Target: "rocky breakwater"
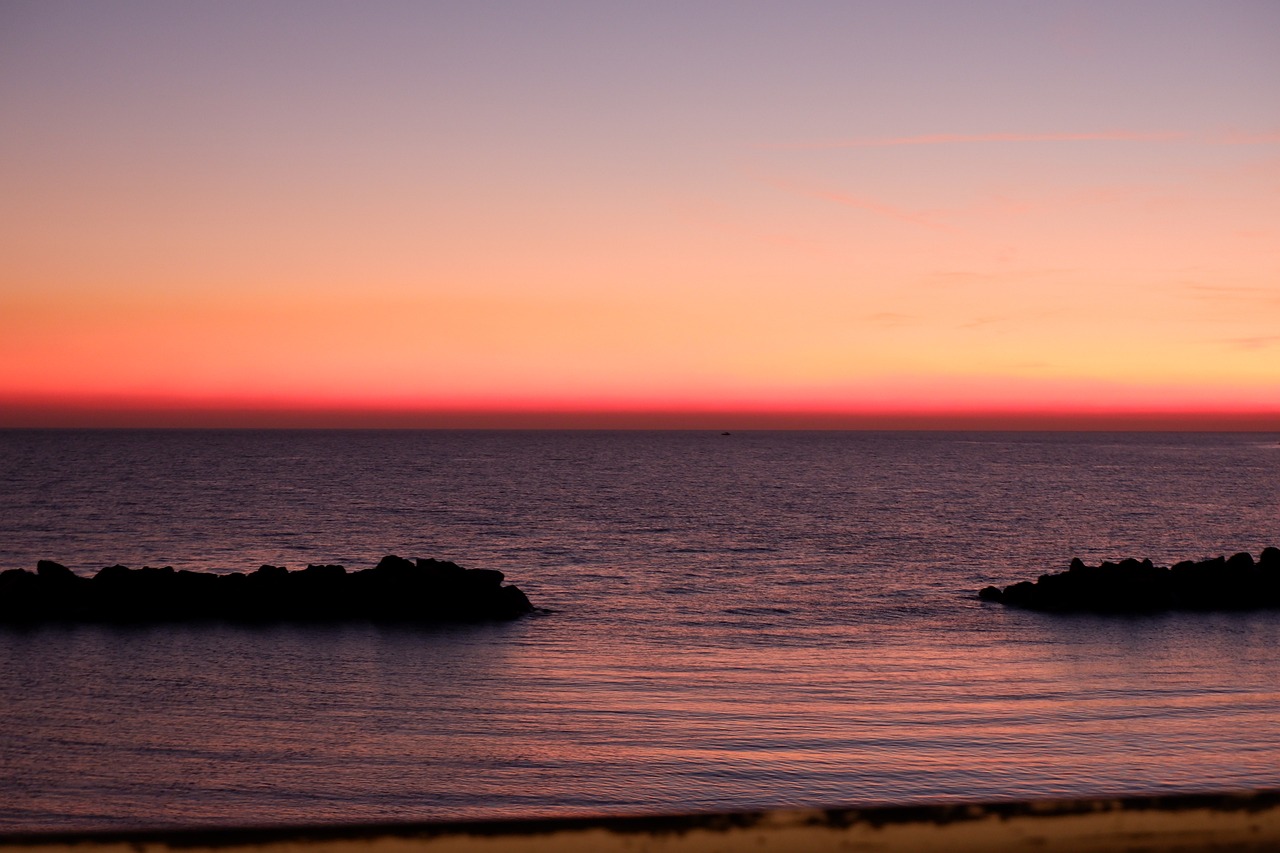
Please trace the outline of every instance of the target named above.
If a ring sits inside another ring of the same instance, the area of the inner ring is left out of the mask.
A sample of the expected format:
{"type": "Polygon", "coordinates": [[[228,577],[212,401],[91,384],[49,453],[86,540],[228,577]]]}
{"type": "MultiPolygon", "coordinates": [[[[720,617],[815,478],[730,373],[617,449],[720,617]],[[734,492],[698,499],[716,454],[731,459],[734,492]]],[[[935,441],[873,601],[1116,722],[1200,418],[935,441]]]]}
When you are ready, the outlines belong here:
{"type": "Polygon", "coordinates": [[[374,568],[350,572],[340,565],[313,565],[294,571],[268,564],[250,573],[236,572],[224,574],[146,567],[136,570],[120,565],[104,568],[91,578],[78,576],[69,569],[52,561],[39,561],[36,573],[19,569],[0,572],[0,623],[75,622],[180,622],[202,620],[249,622],[307,621],[316,622],[359,620],[408,623],[507,620],[529,613],[534,609],[520,588],[505,584],[502,571],[463,568],[451,562],[386,556],[374,568]]]}
{"type": "Polygon", "coordinates": [[[1154,566],[1150,560],[1127,559],[1117,563],[1105,562],[1092,567],[1075,558],[1066,572],[1042,575],[1035,582],[1023,581],[1001,589],[990,585],[979,592],[980,599],[1033,610],[1063,612],[1134,613],[1180,610],[1187,611],[1247,610],[1280,608],[1280,548],[1265,548],[1257,561],[1248,553],[1199,561],[1183,561],[1171,567],[1154,566]]]}

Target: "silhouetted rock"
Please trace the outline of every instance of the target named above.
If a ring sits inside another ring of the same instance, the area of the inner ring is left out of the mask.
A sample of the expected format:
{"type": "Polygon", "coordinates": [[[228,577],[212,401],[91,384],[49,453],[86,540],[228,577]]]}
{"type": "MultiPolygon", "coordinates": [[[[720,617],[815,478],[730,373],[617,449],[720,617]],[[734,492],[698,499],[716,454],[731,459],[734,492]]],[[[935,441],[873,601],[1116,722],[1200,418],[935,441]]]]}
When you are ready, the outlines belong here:
{"type": "Polygon", "coordinates": [[[425,570],[440,575],[457,575],[466,570],[452,562],[429,559],[418,559],[415,564],[418,569],[425,570]]]}
{"type": "Polygon", "coordinates": [[[67,567],[53,561],[47,560],[40,560],[37,564],[37,575],[43,579],[62,582],[67,581],[73,581],[77,578],[72,571],[67,567]]]}
{"type": "Polygon", "coordinates": [[[980,590],[978,596],[980,600],[989,601],[1001,601],[1003,596],[1002,590],[994,586],[987,586],[980,590]]]}
{"type": "Polygon", "coordinates": [[[1023,581],[1003,588],[985,587],[979,593],[979,599],[1028,609],[1061,612],[1132,613],[1178,610],[1244,610],[1280,608],[1280,549],[1266,548],[1256,564],[1249,553],[1238,553],[1229,558],[1219,557],[1198,561],[1182,561],[1169,568],[1154,566],[1150,560],[1125,559],[1118,563],[1104,562],[1097,566],[1089,566],[1074,558],[1066,572],[1042,575],[1035,582],[1023,581]]]}
{"type": "Polygon", "coordinates": [[[395,555],[387,555],[381,559],[374,570],[380,572],[391,573],[410,572],[414,570],[416,566],[415,562],[395,555]]]}
{"type": "Polygon", "coordinates": [[[258,622],[364,620],[410,622],[477,621],[516,618],[535,609],[516,586],[503,586],[504,574],[495,570],[467,569],[447,561],[409,560],[392,555],[383,558],[375,568],[349,574],[342,565],[310,565],[299,572],[265,564],[252,573],[217,574],[147,567],[135,571],[119,564],[102,569],[92,579],[79,577],[61,564],[40,560],[35,573],[19,569],[0,572],[0,623],[56,621],[145,622],[215,619],[258,622]]]}

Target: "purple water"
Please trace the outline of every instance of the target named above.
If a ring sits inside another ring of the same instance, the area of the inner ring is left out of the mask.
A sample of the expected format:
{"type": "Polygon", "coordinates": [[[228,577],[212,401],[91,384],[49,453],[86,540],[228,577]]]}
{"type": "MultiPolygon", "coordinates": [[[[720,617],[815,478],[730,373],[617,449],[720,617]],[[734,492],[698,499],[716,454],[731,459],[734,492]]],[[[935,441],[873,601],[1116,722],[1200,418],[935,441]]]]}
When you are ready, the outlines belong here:
{"type": "Polygon", "coordinates": [[[0,830],[431,819],[737,809],[767,806],[891,803],[1280,787],[1280,613],[1068,617],[1012,611],[974,599],[976,589],[1062,569],[1074,555],[1091,562],[1134,555],[1165,563],[1280,545],[1280,442],[1274,434],[1200,434],[552,432],[284,432],[0,431],[0,570],[54,558],[85,574],[116,562],[223,571],[324,561],[364,569],[389,552],[502,570],[548,613],[509,624],[414,629],[351,625],[0,628],[0,784],[7,793],[0,830]]]}

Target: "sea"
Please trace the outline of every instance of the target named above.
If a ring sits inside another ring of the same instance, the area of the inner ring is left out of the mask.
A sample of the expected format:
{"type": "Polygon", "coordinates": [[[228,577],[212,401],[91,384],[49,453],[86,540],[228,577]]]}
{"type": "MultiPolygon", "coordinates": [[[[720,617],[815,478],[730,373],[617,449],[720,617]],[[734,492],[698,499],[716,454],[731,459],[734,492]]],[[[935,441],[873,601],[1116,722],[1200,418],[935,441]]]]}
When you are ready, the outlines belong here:
{"type": "Polygon", "coordinates": [[[1186,613],[1137,616],[1051,615],[978,601],[977,590],[1064,570],[1071,559],[1152,558],[1158,565],[1280,546],[1280,435],[1272,433],[563,431],[9,430],[0,432],[0,570],[55,560],[86,576],[114,563],[224,572],[328,562],[368,569],[389,553],[502,571],[539,610],[511,623],[438,625],[190,624],[0,626],[0,832],[280,825],[736,811],[774,807],[859,806],[1280,788],[1280,612],[1186,613]]]}

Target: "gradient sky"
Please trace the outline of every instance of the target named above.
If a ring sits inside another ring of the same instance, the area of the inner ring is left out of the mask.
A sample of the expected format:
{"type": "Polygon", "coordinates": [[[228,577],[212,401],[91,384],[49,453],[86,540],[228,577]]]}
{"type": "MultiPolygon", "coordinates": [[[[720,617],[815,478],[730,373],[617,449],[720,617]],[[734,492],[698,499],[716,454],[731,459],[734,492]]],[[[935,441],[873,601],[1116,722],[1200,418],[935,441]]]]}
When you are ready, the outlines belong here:
{"type": "Polygon", "coordinates": [[[749,425],[752,416],[812,414],[825,425],[921,416],[1003,416],[1225,413],[1280,430],[1280,2],[372,2],[0,2],[0,425],[72,423],[516,423],[550,413],[636,413],[635,424],[680,423],[681,411],[749,425]]]}

